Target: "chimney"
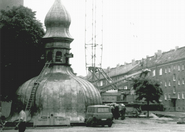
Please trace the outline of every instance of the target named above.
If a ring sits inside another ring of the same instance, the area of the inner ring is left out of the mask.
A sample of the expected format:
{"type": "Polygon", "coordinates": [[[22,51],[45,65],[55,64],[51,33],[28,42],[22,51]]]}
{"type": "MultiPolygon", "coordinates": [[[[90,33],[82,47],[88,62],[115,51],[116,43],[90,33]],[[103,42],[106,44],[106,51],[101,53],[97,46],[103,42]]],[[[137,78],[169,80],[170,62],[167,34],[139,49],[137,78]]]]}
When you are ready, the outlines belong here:
{"type": "Polygon", "coordinates": [[[160,56],[162,55],[162,50],[158,50],[157,54],[160,56]]]}
{"type": "Polygon", "coordinates": [[[175,46],[175,52],[179,47],[180,46],[175,46]]]}
{"type": "Polygon", "coordinates": [[[107,71],[110,72],[110,67],[107,67],[107,71]]]}
{"type": "Polygon", "coordinates": [[[148,54],[146,57],[146,68],[148,66],[149,58],[148,54]]]}
{"type": "Polygon", "coordinates": [[[140,59],[140,66],[143,67],[144,65],[144,59],[143,57],[141,61],[140,59]]]}
{"type": "Polygon", "coordinates": [[[162,56],[162,50],[158,50],[156,54],[155,52],[155,57],[158,58],[162,56]]]}
{"type": "Polygon", "coordinates": [[[132,66],[136,64],[135,59],[132,59],[132,66]]]}
{"type": "Polygon", "coordinates": [[[121,65],[119,64],[118,63],[116,67],[119,67],[121,65]]]}

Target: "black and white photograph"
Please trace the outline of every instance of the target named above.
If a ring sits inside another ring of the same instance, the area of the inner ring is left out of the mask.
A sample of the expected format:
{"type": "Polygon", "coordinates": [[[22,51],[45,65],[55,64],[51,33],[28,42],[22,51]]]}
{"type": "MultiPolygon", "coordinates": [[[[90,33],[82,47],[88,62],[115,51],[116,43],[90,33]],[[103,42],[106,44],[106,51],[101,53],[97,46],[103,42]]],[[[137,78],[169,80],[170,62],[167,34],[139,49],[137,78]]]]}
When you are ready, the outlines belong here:
{"type": "Polygon", "coordinates": [[[181,132],[185,131],[185,0],[0,0],[0,97],[0,132],[106,132],[181,132]]]}

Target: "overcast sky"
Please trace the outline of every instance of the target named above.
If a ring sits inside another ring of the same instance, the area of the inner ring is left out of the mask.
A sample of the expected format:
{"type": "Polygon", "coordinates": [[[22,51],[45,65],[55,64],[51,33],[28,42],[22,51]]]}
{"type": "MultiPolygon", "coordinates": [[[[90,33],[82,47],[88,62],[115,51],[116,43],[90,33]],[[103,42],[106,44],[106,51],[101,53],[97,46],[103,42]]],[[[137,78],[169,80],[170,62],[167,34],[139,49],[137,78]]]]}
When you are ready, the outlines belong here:
{"type": "MultiPolygon", "coordinates": [[[[164,52],[173,49],[177,46],[181,47],[185,46],[185,0],[104,0],[103,9],[103,53],[102,68],[114,67],[118,64],[124,64],[124,62],[130,63],[133,59],[140,60],[148,55],[152,57],[157,50],[161,50],[164,52]]],[[[85,64],[85,51],[84,47],[85,39],[85,0],[61,0],[71,16],[71,21],[70,32],[74,40],[71,44],[71,52],[75,55],[70,61],[75,72],[79,75],[86,75],[85,64]]],[[[24,0],[24,6],[31,8],[34,12],[35,10],[37,19],[41,21],[44,26],[44,19],[47,13],[55,0],[24,0]]]]}

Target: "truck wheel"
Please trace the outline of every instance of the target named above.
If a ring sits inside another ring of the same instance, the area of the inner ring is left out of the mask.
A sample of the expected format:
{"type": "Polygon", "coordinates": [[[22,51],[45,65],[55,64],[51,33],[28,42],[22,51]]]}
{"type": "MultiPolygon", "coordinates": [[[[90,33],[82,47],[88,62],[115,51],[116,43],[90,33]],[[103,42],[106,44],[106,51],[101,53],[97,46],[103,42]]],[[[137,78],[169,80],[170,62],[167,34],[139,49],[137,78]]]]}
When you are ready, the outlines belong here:
{"type": "Polygon", "coordinates": [[[112,122],[108,124],[108,127],[111,127],[112,126],[112,122]]]}
{"type": "Polygon", "coordinates": [[[96,117],[92,118],[91,122],[91,126],[95,126],[96,122],[96,118],[94,118],[96,117]]]}
{"type": "Polygon", "coordinates": [[[89,117],[86,121],[85,123],[87,127],[91,125],[92,121],[92,117],[89,117]]]}

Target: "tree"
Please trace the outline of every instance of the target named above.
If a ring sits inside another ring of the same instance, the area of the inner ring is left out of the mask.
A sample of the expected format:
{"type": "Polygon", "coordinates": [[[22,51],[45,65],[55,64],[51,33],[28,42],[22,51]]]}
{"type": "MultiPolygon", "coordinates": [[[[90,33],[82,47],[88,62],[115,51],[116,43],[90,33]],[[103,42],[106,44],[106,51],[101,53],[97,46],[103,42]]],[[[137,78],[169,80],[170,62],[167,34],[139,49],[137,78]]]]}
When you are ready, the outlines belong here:
{"type": "MultiPolygon", "coordinates": [[[[132,79],[132,81],[133,89],[134,89],[137,96],[136,100],[142,100],[144,99],[147,103],[148,108],[147,106],[148,109],[149,107],[149,103],[152,102],[152,103],[157,102],[157,103],[161,102],[159,100],[161,96],[162,94],[163,96],[163,92],[160,86],[160,84],[157,80],[144,76],[141,75],[145,72],[142,72],[139,77],[135,78],[132,79]]],[[[147,117],[149,117],[149,109],[147,111],[147,117]]]]}
{"type": "Polygon", "coordinates": [[[10,100],[13,98],[18,87],[27,80],[34,76],[38,75],[38,74],[43,66],[44,62],[40,60],[40,58],[43,53],[43,45],[41,40],[44,34],[44,31],[41,23],[37,20],[35,16],[36,12],[34,12],[30,9],[26,7],[22,6],[18,6],[20,7],[14,7],[9,10],[5,11],[6,10],[1,10],[0,17],[0,29],[1,51],[1,87],[2,99],[5,100],[10,100]]]}

